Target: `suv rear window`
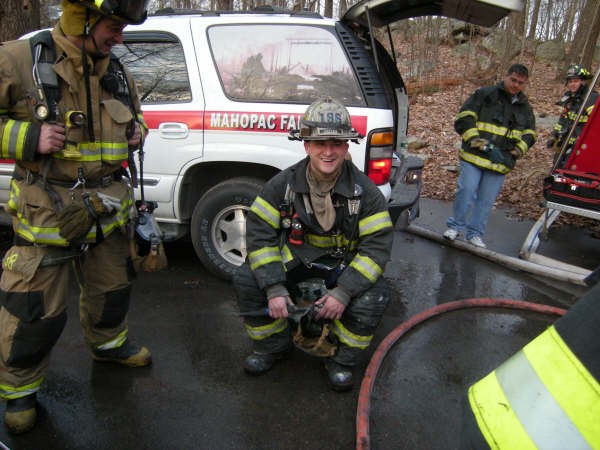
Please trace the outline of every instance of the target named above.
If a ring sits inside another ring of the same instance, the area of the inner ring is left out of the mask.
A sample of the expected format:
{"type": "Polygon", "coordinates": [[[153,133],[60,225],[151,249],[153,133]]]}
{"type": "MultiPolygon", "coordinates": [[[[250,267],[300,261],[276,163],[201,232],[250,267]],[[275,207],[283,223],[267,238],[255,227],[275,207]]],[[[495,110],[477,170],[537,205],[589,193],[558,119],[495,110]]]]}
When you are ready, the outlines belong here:
{"type": "Polygon", "coordinates": [[[130,71],[136,83],[141,102],[146,104],[159,103],[171,103],[190,102],[192,98],[187,69],[182,45],[176,36],[169,33],[160,33],[128,32],[124,34],[124,43],[113,47],[112,51],[130,71]]]}
{"type": "Polygon", "coordinates": [[[346,55],[334,33],[320,27],[296,25],[247,24],[214,26],[207,31],[210,46],[224,92],[231,100],[253,102],[310,103],[321,96],[328,95],[338,99],[347,106],[365,106],[365,102],[346,55]]]}

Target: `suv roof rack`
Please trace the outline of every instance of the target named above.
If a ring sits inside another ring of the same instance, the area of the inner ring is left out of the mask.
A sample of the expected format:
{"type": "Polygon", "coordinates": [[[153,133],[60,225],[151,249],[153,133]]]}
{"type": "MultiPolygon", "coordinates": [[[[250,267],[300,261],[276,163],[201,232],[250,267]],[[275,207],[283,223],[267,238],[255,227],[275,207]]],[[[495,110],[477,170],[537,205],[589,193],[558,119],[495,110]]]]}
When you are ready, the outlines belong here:
{"type": "Polygon", "coordinates": [[[309,17],[318,18],[324,18],[321,14],[311,11],[304,10],[298,11],[275,7],[268,5],[262,5],[246,11],[226,10],[206,10],[186,8],[174,8],[170,7],[159,9],[150,15],[157,16],[184,15],[197,15],[212,16],[232,14],[287,14],[291,16],[309,17]]]}

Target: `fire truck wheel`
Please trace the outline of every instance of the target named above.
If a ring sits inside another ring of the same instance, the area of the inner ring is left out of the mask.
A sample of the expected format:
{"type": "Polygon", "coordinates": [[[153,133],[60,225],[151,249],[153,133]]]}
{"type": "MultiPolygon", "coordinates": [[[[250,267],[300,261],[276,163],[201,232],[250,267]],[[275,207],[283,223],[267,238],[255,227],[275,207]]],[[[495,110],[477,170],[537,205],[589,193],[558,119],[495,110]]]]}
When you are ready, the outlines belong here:
{"type": "Polygon", "coordinates": [[[196,254],[207,270],[216,276],[226,279],[231,279],[233,273],[246,259],[246,214],[264,182],[255,178],[235,178],[221,183],[208,190],[200,199],[195,206],[191,221],[191,238],[196,254]]]}

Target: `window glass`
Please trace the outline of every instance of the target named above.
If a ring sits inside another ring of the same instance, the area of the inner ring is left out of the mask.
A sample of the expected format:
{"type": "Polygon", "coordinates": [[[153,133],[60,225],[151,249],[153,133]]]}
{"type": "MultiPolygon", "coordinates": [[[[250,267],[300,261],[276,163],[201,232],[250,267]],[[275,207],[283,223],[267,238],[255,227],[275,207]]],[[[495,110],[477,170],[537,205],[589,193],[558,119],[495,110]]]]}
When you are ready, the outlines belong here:
{"type": "Polygon", "coordinates": [[[155,38],[146,40],[136,38],[134,33],[126,33],[124,37],[124,44],[116,45],[112,51],[129,70],[134,77],[142,103],[171,103],[188,102],[192,99],[188,75],[182,46],[173,35],[166,34],[163,40],[155,38]]]}
{"type": "Polygon", "coordinates": [[[326,29],[313,26],[289,25],[232,25],[210,27],[208,34],[212,53],[225,94],[231,99],[239,101],[266,101],[292,103],[310,103],[321,96],[328,95],[338,99],[347,106],[364,106],[365,103],[352,69],[340,44],[335,35],[326,29]]]}

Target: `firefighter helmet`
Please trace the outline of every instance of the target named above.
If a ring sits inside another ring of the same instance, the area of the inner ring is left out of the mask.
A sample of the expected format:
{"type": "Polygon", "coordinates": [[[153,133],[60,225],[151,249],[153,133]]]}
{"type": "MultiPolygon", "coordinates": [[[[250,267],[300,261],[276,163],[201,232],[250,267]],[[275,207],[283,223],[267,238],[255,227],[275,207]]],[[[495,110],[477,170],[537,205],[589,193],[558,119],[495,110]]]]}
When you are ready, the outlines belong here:
{"type": "Polygon", "coordinates": [[[303,140],[326,140],[331,139],[356,141],[362,137],[352,126],[350,115],[348,111],[342,103],[329,97],[325,97],[314,102],[307,108],[300,122],[300,130],[292,130],[289,138],[303,140]]]}
{"type": "Polygon", "coordinates": [[[569,79],[578,78],[583,80],[587,80],[592,78],[592,74],[586,69],[582,66],[578,64],[571,64],[567,70],[565,77],[565,82],[569,80],[569,79]]]}
{"type": "Polygon", "coordinates": [[[101,16],[105,16],[123,23],[132,24],[140,24],[144,22],[147,16],[147,7],[150,0],[62,0],[62,6],[61,25],[66,35],[81,35],[86,18],[86,8],[89,13],[89,25],[93,26],[101,16]]]}

